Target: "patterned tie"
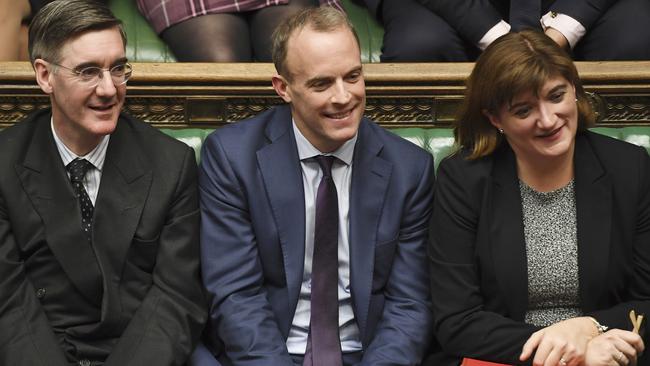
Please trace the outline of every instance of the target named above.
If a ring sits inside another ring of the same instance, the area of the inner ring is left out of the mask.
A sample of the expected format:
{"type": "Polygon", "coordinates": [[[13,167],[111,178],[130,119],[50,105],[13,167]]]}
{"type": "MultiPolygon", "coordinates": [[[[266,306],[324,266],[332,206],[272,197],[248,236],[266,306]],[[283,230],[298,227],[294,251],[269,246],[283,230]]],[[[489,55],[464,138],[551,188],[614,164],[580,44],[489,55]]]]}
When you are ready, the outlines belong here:
{"type": "Polygon", "coordinates": [[[338,202],[336,188],[331,176],[331,169],[335,156],[321,156],[316,157],[323,173],[317,192],[315,226],[314,247],[311,278],[311,317],[307,348],[303,364],[305,366],[342,366],[342,356],[339,337],[338,316],[338,202]]]}
{"type": "Polygon", "coordinates": [[[77,158],[68,164],[66,168],[70,174],[70,179],[76,196],[79,202],[81,210],[81,216],[82,220],[81,225],[86,235],[89,242],[90,242],[92,237],[93,205],[83,185],[83,180],[87,171],[94,166],[87,160],[77,158]]]}
{"type": "Polygon", "coordinates": [[[541,0],[510,0],[510,14],[509,18],[512,32],[517,32],[527,28],[530,28],[542,31],[540,22],[541,12],[541,0]]]}

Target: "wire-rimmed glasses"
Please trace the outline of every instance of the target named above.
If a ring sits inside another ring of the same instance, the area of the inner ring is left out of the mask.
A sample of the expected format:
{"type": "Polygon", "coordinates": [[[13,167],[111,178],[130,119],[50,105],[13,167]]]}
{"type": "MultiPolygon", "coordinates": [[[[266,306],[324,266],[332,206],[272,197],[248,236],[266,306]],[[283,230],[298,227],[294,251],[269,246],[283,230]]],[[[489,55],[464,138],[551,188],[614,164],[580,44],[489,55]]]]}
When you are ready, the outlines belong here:
{"type": "Polygon", "coordinates": [[[108,71],[115,86],[118,86],[126,83],[132,75],[132,66],[128,63],[122,63],[115,65],[110,68],[102,68],[95,66],[89,66],[78,69],[73,69],[50,61],[49,63],[70,71],[76,76],[79,82],[90,88],[96,87],[100,82],[104,75],[104,71],[108,71]]]}

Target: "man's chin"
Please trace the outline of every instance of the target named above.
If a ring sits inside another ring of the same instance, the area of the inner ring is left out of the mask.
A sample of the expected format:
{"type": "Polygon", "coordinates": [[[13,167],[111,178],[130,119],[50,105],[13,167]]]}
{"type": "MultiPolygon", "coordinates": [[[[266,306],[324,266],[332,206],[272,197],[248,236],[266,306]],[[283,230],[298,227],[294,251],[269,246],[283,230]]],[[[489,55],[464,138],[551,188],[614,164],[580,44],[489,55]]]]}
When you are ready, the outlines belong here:
{"type": "Polygon", "coordinates": [[[100,118],[94,118],[91,124],[91,129],[94,135],[108,135],[114,132],[116,128],[118,121],[118,116],[116,115],[111,118],[106,119],[100,118]]]}

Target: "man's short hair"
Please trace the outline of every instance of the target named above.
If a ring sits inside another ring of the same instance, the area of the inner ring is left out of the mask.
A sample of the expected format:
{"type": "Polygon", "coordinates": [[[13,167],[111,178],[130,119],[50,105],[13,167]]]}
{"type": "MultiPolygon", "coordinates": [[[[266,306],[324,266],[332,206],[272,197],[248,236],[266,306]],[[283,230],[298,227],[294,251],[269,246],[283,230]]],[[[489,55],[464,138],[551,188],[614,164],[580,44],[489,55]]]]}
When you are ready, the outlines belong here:
{"type": "Polygon", "coordinates": [[[29,52],[32,65],[36,59],[43,59],[50,62],[56,63],[60,62],[60,50],[66,42],[77,37],[83,33],[90,31],[98,31],[118,27],[125,47],[126,45],[126,34],[120,20],[116,18],[106,5],[92,0],[56,0],[43,7],[34,17],[29,28],[29,52]]]}
{"type": "Polygon", "coordinates": [[[291,36],[306,27],[318,32],[331,32],[343,28],[350,30],[354,36],[358,47],[359,45],[359,38],[352,24],[344,13],[330,6],[324,6],[320,7],[311,7],[301,11],[290,17],[278,26],[272,35],[272,57],[277,73],[289,79],[291,76],[286,64],[288,44],[291,36]]]}

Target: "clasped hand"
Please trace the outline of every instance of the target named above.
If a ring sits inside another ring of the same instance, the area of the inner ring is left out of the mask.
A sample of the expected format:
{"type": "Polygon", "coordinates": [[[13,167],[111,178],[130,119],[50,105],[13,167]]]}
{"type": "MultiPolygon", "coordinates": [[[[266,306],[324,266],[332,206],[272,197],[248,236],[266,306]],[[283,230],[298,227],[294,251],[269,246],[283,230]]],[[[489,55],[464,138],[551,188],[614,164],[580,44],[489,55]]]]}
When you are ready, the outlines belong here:
{"type": "Polygon", "coordinates": [[[574,366],[635,365],[639,354],[644,350],[644,345],[640,336],[632,332],[618,329],[613,329],[599,335],[596,327],[591,319],[587,317],[579,317],[565,320],[542,329],[532,334],[524,345],[519,359],[524,362],[534,355],[532,365],[537,366],[574,366]]]}

